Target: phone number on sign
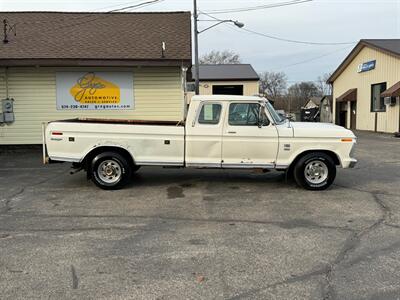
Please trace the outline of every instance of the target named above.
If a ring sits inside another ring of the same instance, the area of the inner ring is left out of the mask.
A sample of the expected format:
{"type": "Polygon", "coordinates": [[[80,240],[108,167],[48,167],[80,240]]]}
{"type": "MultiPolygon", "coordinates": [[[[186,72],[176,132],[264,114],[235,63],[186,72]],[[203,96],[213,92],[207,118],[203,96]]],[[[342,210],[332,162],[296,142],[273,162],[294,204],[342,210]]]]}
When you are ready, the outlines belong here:
{"type": "Polygon", "coordinates": [[[60,109],[90,109],[94,110],[113,109],[130,109],[132,108],[131,105],[115,105],[111,104],[107,105],[100,104],[98,105],[61,105],[60,109]]]}

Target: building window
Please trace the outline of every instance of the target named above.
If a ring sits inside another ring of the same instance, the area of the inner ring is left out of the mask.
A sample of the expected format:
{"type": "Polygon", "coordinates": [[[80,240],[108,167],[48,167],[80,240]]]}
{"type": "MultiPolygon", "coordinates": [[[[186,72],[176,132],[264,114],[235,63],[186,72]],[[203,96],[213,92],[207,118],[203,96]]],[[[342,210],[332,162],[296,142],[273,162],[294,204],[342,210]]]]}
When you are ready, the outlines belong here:
{"type": "Polygon", "coordinates": [[[386,82],[384,83],[375,84],[371,85],[371,112],[382,112],[386,111],[386,107],[384,103],[384,97],[381,97],[381,93],[385,91],[387,89],[387,85],[386,82]]]}
{"type": "Polygon", "coordinates": [[[244,88],[243,85],[213,85],[212,87],[212,91],[213,95],[244,95],[243,90],[244,92],[244,88]]]}
{"type": "Polygon", "coordinates": [[[200,112],[198,120],[198,123],[203,124],[210,124],[214,125],[219,123],[222,108],[220,104],[204,104],[200,112]]]}
{"type": "Polygon", "coordinates": [[[195,83],[191,82],[189,82],[186,84],[186,88],[187,92],[195,92],[195,83]]]}

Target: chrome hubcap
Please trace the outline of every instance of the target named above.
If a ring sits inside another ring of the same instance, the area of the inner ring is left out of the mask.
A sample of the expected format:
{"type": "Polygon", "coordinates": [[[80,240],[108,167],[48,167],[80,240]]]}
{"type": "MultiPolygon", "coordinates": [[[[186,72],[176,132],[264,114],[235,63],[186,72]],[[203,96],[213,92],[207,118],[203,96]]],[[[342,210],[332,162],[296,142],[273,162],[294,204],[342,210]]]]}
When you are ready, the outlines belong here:
{"type": "Polygon", "coordinates": [[[101,180],[102,180],[107,183],[115,183],[119,181],[122,173],[120,164],[118,162],[111,160],[104,160],[98,167],[97,172],[101,180]]]}
{"type": "Polygon", "coordinates": [[[319,184],[323,182],[327,179],[328,175],[328,168],[325,163],[321,161],[316,160],[308,163],[305,168],[304,173],[305,177],[310,183],[315,184],[319,184]]]}

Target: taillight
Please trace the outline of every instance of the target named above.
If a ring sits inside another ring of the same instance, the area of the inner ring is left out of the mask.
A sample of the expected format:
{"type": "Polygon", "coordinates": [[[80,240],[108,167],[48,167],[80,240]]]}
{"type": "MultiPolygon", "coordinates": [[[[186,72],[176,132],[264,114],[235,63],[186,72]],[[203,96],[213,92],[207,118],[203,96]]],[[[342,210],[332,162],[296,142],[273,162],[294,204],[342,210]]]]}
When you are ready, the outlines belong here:
{"type": "Polygon", "coordinates": [[[53,132],[50,134],[54,135],[58,135],[59,136],[64,134],[61,132],[53,132]]]}

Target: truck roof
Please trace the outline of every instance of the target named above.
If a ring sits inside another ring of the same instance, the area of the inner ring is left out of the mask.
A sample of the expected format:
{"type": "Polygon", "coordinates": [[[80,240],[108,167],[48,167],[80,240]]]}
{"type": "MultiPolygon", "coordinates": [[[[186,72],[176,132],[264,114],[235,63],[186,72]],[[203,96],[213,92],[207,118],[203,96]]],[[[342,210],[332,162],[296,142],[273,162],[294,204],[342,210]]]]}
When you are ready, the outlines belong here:
{"type": "Polygon", "coordinates": [[[247,96],[227,95],[196,95],[192,97],[191,101],[257,101],[264,100],[266,99],[259,96],[247,96]]]}

